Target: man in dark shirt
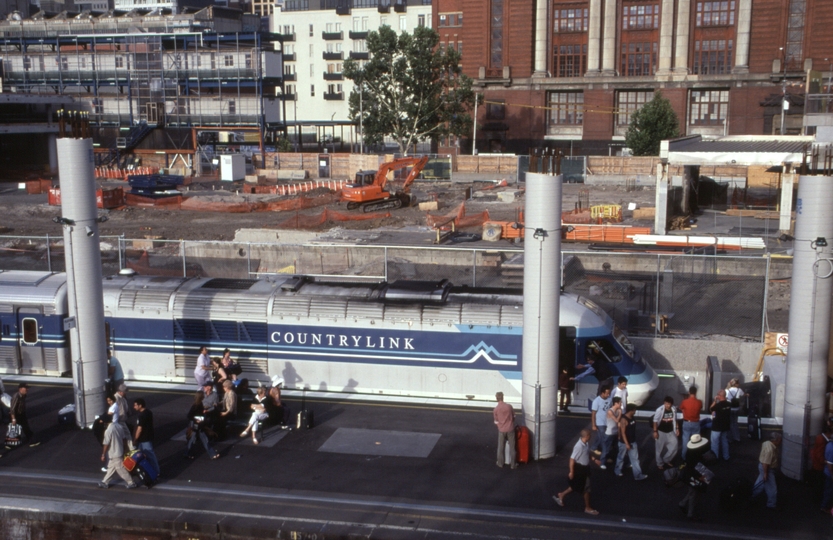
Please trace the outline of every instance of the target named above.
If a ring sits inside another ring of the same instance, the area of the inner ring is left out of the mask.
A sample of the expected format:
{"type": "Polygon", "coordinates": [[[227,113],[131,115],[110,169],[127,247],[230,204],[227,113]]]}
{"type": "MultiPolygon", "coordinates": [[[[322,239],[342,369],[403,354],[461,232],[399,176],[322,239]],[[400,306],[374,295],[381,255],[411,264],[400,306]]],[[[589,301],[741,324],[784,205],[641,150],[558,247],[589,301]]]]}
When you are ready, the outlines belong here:
{"type": "Polygon", "coordinates": [[[141,398],[137,398],[134,402],[134,410],[138,412],[136,428],[134,432],[134,443],[143,453],[154,468],[158,477],[160,472],[160,468],[153,447],[154,433],[152,412],[146,408],[145,400],[141,398]]]}
{"type": "Polygon", "coordinates": [[[24,436],[31,447],[38,446],[40,443],[35,440],[34,434],[29,425],[26,409],[26,398],[28,391],[28,384],[24,383],[20,383],[18,387],[18,391],[12,398],[10,404],[10,411],[11,423],[15,423],[20,426],[24,436]]]}
{"type": "Polygon", "coordinates": [[[697,502],[700,493],[706,489],[707,484],[707,480],[697,469],[698,464],[701,464],[703,454],[709,450],[709,442],[698,434],[692,434],[687,445],[687,453],[685,461],[685,466],[682,472],[682,478],[688,485],[688,492],[684,499],[680,501],[679,507],[682,512],[686,513],[689,520],[697,520],[696,509],[697,502]]]}
{"type": "Polygon", "coordinates": [[[731,421],[731,404],[726,398],[726,391],[721,389],[718,393],[710,407],[713,417],[711,435],[711,449],[719,459],[729,460],[729,443],[728,439],[731,421]]]}

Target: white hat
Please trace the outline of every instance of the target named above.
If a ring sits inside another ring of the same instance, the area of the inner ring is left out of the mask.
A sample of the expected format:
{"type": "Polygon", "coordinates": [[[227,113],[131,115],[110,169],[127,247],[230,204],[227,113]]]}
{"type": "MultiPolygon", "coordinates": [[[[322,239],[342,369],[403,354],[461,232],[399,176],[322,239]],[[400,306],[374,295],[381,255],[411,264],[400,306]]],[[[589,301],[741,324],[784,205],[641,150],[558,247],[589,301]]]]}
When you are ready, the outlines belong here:
{"type": "Polygon", "coordinates": [[[687,445],[687,449],[694,450],[702,447],[708,444],[710,442],[699,435],[701,434],[693,434],[690,439],[687,445]]]}
{"type": "Polygon", "coordinates": [[[281,386],[284,384],[284,380],[281,376],[276,375],[271,378],[271,380],[272,386],[277,387],[277,386],[281,386]]]}

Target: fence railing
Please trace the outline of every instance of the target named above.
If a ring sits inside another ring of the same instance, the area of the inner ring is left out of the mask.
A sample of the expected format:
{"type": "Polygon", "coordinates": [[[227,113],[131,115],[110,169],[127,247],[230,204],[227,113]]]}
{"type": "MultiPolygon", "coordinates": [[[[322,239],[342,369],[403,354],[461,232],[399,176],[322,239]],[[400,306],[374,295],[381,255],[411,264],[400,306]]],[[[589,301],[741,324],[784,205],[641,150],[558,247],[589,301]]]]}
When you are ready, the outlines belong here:
{"type": "MultiPolygon", "coordinates": [[[[789,262],[762,257],[563,251],[562,280],[563,290],[593,299],[629,335],[763,341],[765,332],[786,332],[789,308],[789,262]]],[[[384,245],[374,246],[256,243],[143,239],[108,236],[100,238],[103,275],[112,275],[127,267],[143,275],[198,277],[246,278],[280,274],[300,274],[324,278],[336,276],[353,280],[448,279],[456,285],[501,288],[523,287],[523,250],[497,245],[493,248],[398,246],[384,245]]],[[[0,270],[35,270],[57,272],[65,271],[63,237],[0,236],[0,270]]]]}

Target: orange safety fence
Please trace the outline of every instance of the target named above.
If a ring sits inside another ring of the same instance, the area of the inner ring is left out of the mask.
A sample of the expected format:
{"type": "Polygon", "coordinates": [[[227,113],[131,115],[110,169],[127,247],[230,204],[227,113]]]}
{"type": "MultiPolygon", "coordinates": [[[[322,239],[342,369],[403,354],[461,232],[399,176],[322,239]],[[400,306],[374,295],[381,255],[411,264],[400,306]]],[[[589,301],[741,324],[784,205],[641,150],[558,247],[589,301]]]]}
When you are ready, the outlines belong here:
{"type": "Polygon", "coordinates": [[[480,191],[484,191],[491,190],[501,187],[506,187],[508,184],[506,179],[504,179],[498,182],[494,182],[493,184],[484,186],[484,187],[479,188],[480,191]]]}
{"type": "Polygon", "coordinates": [[[454,216],[449,215],[445,216],[439,216],[428,214],[426,220],[429,227],[438,228],[444,227],[453,222],[456,229],[471,227],[481,227],[484,223],[490,219],[488,210],[472,215],[466,215],[465,210],[465,201],[458,208],[454,216]]]}
{"type": "Polygon", "coordinates": [[[128,175],[146,175],[158,173],[159,169],[158,167],[135,167],[129,170],[124,168],[103,166],[105,167],[95,167],[95,178],[121,179],[126,181],[128,175]]]}
{"type": "Polygon", "coordinates": [[[306,215],[298,214],[277,224],[277,228],[293,228],[304,229],[317,228],[323,225],[329,221],[352,221],[378,219],[391,217],[390,212],[356,214],[348,214],[326,209],[319,213],[314,215],[306,215]]]}
{"type": "Polygon", "coordinates": [[[254,194],[296,195],[322,188],[326,188],[336,192],[341,189],[350,182],[346,180],[315,180],[301,183],[282,185],[248,185],[244,186],[244,192],[254,194]]]}
{"type": "Polygon", "coordinates": [[[633,236],[639,234],[651,234],[651,227],[637,227],[614,225],[582,225],[578,224],[572,226],[573,230],[569,232],[564,233],[563,237],[565,241],[588,242],[621,243],[633,243],[633,236]]]}
{"type": "Polygon", "coordinates": [[[212,200],[208,200],[204,197],[194,196],[186,198],[182,203],[181,208],[187,210],[214,212],[238,213],[261,212],[276,212],[305,209],[330,204],[337,201],[337,196],[333,194],[328,194],[316,197],[302,197],[286,200],[269,202],[265,201],[249,202],[228,202],[212,200]]]}

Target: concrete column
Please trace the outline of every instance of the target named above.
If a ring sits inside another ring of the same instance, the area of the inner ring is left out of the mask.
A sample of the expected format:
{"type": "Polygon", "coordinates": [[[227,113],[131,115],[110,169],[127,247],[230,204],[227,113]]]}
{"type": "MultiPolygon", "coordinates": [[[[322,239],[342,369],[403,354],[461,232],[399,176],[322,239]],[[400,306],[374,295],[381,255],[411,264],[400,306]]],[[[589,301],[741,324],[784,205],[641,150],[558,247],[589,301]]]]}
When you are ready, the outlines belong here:
{"type": "Polygon", "coordinates": [[[655,214],[654,235],[666,235],[668,196],[668,166],[661,163],[657,165],[657,182],[655,194],[655,214]]]}
{"type": "Polygon", "coordinates": [[[548,29],[548,12],[549,0],[536,0],[535,44],[535,49],[534,70],[533,77],[547,77],[547,47],[548,41],[547,37],[548,29]]]}
{"type": "Polygon", "coordinates": [[[671,70],[672,54],[672,44],[674,28],[674,0],[662,0],[661,9],[660,31],[659,54],[657,75],[665,75],[669,74],[671,70]]]}
{"type": "Polygon", "coordinates": [[[522,405],[525,424],[532,432],[533,456],[536,460],[553,457],[556,452],[556,423],[558,376],[560,294],[561,272],[561,200],[563,176],[553,176],[535,173],[526,173],[524,262],[524,314],[522,376],[522,405]]]}
{"type": "Polygon", "coordinates": [[[685,74],[689,73],[688,63],[690,38],[691,5],[691,0],[679,0],[677,8],[675,58],[673,71],[679,73],[685,74]]]}
{"type": "Polygon", "coordinates": [[[752,12],[752,0],[739,0],[738,7],[737,36],[735,44],[735,65],[732,72],[739,73],[748,73],[751,24],[752,12]]]}
{"type": "Polygon", "coordinates": [[[604,23],[603,49],[602,58],[602,74],[610,76],[616,74],[616,51],[617,11],[616,0],[605,0],[604,23]]]}
{"type": "Polygon", "coordinates": [[[58,173],[59,167],[58,163],[57,146],[56,139],[57,141],[57,136],[54,134],[50,134],[47,141],[48,149],[49,168],[50,174],[54,175],[58,173]]]}
{"type": "Polygon", "coordinates": [[[600,48],[601,26],[601,0],[591,0],[589,10],[588,47],[588,53],[587,76],[599,75],[600,67],[600,48]]]}
{"type": "Polygon", "coordinates": [[[792,214],[791,210],[793,205],[795,175],[792,173],[783,173],[781,179],[781,193],[779,219],[779,232],[786,234],[792,234],[792,214]]]}

